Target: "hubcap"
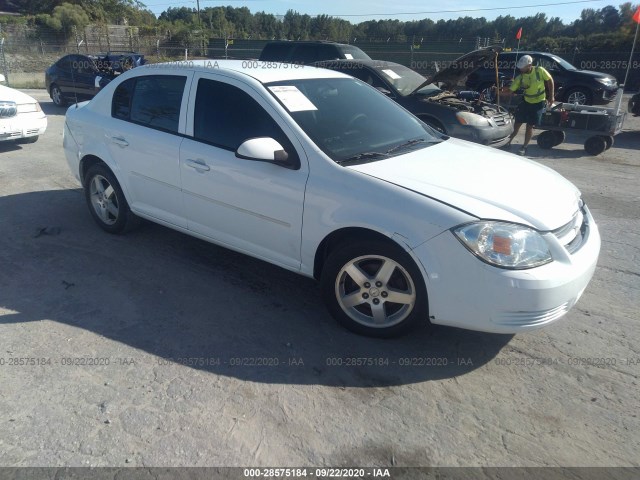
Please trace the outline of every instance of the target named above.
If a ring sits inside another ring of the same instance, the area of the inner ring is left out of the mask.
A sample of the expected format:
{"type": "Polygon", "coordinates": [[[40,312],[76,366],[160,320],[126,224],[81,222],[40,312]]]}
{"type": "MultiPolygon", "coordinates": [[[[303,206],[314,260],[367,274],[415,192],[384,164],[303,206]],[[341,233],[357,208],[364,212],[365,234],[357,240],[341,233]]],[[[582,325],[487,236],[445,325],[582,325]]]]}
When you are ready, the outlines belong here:
{"type": "Polygon", "coordinates": [[[576,91],[571,93],[568,98],[568,103],[572,104],[576,104],[582,105],[586,103],[586,96],[583,92],[579,91],[576,91]]]}
{"type": "Polygon", "coordinates": [[[414,283],[408,272],[399,264],[393,260],[384,256],[370,255],[356,258],[347,263],[340,271],[336,279],[335,290],[336,297],[341,308],[350,318],[367,327],[380,328],[388,328],[401,322],[409,316],[416,302],[416,292],[414,283]]]}
{"type": "Polygon", "coordinates": [[[54,103],[59,104],[61,99],[61,94],[58,88],[56,86],[53,90],[53,97],[54,103]]]}
{"type": "Polygon", "coordinates": [[[100,220],[106,224],[111,225],[115,224],[118,219],[119,210],[117,197],[113,188],[105,177],[99,175],[95,175],[90,182],[90,195],[91,203],[100,220]]]}

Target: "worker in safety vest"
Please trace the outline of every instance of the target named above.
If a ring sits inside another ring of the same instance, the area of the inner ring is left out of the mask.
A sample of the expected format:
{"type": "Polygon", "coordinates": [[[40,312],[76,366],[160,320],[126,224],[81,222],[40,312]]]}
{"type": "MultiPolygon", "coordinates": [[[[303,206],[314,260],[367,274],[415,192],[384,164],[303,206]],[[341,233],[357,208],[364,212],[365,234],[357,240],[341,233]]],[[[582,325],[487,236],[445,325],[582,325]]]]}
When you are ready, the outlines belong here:
{"type": "Polygon", "coordinates": [[[509,87],[507,93],[512,94],[521,88],[524,92],[523,102],[516,108],[514,130],[505,146],[509,147],[513,139],[518,133],[522,124],[527,123],[524,143],[519,152],[521,156],[525,155],[527,147],[532,137],[534,125],[540,125],[547,103],[550,107],[554,101],[554,84],[553,79],[547,70],[540,66],[532,66],[533,60],[530,55],[524,55],[517,61],[517,66],[521,73],[515,79],[509,87]]]}

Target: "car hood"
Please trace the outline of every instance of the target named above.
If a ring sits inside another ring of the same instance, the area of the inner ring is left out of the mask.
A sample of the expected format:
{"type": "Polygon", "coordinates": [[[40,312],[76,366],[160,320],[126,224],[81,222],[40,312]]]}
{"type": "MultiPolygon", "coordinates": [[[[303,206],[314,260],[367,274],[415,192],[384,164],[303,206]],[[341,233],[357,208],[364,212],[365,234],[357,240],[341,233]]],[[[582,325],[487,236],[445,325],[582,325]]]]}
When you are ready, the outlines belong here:
{"type": "Polygon", "coordinates": [[[34,98],[24,93],[9,87],[4,86],[0,85],[0,101],[9,101],[14,102],[17,104],[32,104],[37,102],[34,98]]]}
{"type": "Polygon", "coordinates": [[[476,70],[482,67],[487,62],[494,61],[496,53],[500,53],[503,49],[499,46],[487,47],[470,52],[454,60],[451,66],[438,72],[433,76],[429,78],[429,83],[436,83],[440,82],[445,83],[450,86],[458,85],[468,76],[476,70]]]}
{"type": "Polygon", "coordinates": [[[589,76],[595,78],[608,78],[617,82],[616,78],[612,75],[601,72],[586,70],[577,70],[574,72],[581,74],[589,76]]]}
{"type": "Polygon", "coordinates": [[[568,223],[579,207],[580,192],[575,186],[555,171],[537,163],[500,150],[454,139],[450,139],[433,146],[384,160],[346,167],[440,201],[479,218],[523,223],[542,231],[553,230],[568,223]]]}

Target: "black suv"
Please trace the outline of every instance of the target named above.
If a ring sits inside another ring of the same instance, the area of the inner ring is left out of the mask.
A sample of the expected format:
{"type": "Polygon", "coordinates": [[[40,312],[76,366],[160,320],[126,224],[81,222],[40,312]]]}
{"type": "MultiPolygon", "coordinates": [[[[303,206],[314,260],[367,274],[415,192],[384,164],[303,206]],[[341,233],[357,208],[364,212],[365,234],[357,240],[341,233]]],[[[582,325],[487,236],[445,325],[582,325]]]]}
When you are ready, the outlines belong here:
{"type": "Polygon", "coordinates": [[[144,55],[133,52],[110,52],[94,55],[71,54],[64,56],[46,70],[45,75],[45,81],[48,92],[54,103],[59,106],[64,106],[70,102],[87,100],[93,98],[101,88],[122,72],[141,65],[145,63],[144,55]]]}
{"type": "MultiPolygon", "coordinates": [[[[615,95],[618,89],[617,79],[611,75],[603,73],[578,69],[568,62],[556,55],[548,53],[523,51],[519,52],[501,52],[497,61],[500,80],[509,83],[519,71],[516,67],[517,59],[525,55],[532,56],[534,65],[541,66],[548,70],[554,80],[556,92],[556,100],[568,103],[585,105],[602,104],[608,104],[615,95]]],[[[489,88],[495,84],[495,64],[494,60],[489,60],[467,78],[466,85],[469,89],[487,93],[489,88]]]]}
{"type": "Polygon", "coordinates": [[[315,62],[326,60],[348,59],[355,60],[370,60],[369,56],[359,48],[352,45],[325,41],[274,41],[266,44],[261,53],[259,59],[261,61],[267,61],[304,64],[312,64],[315,62]]]}

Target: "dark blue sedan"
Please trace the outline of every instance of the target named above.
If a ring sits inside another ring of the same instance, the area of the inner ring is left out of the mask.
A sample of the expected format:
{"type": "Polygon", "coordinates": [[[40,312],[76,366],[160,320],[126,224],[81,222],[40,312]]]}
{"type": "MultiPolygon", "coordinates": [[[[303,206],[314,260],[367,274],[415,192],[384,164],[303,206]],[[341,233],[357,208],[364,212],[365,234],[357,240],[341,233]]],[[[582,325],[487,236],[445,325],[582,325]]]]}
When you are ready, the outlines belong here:
{"type": "Polygon", "coordinates": [[[103,87],[119,74],[127,70],[144,64],[145,60],[142,54],[131,52],[109,52],[109,53],[93,55],[72,54],[64,56],[46,70],[45,75],[45,83],[50,96],[56,105],[63,106],[72,103],[91,99],[103,87]]]}

